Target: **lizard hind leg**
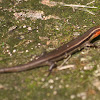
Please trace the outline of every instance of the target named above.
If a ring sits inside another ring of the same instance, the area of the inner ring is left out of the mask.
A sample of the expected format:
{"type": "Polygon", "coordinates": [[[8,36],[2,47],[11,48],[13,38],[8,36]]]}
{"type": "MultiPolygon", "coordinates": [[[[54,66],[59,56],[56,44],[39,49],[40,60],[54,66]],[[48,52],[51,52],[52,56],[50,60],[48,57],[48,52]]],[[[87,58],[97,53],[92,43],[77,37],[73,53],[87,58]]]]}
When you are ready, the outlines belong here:
{"type": "Polygon", "coordinates": [[[85,47],[89,47],[100,48],[100,46],[95,45],[95,43],[91,43],[89,42],[85,44],[85,47]]]}
{"type": "Polygon", "coordinates": [[[53,69],[57,67],[56,63],[51,61],[48,61],[48,62],[50,66],[48,72],[49,72],[47,76],[49,76],[52,72],[53,69]]]}

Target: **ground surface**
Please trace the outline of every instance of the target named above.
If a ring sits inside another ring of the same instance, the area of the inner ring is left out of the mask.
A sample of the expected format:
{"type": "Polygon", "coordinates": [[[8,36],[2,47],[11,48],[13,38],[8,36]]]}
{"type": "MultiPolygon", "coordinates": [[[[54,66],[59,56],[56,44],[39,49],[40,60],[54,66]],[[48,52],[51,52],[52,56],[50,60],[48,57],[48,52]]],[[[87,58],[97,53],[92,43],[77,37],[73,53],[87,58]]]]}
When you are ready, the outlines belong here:
{"type": "MultiPolygon", "coordinates": [[[[83,33],[90,28],[97,25],[100,25],[100,1],[98,0],[94,1],[90,0],[56,0],[52,1],[46,0],[41,1],[37,0],[0,0],[0,68],[9,67],[21,64],[31,61],[36,55],[40,55],[41,53],[46,51],[48,52],[55,48],[59,47],[64,43],[66,43],[72,39],[83,33]],[[64,7],[64,3],[67,4],[79,5],[77,8],[69,6],[64,7]],[[86,8],[86,6],[93,7],[93,6],[98,8],[86,8]],[[81,5],[85,5],[85,8],[81,7],[81,5]]],[[[53,72],[48,78],[46,78],[48,67],[49,66],[29,71],[20,73],[6,74],[0,74],[0,100],[56,100],[54,99],[61,100],[100,100],[100,49],[89,48],[91,49],[86,49],[76,53],[65,65],[72,66],[74,67],[68,69],[59,71],[55,70],[53,72]]],[[[100,45],[100,36],[97,41],[97,45],[100,45]]],[[[58,64],[60,65],[63,61],[58,64]]]]}

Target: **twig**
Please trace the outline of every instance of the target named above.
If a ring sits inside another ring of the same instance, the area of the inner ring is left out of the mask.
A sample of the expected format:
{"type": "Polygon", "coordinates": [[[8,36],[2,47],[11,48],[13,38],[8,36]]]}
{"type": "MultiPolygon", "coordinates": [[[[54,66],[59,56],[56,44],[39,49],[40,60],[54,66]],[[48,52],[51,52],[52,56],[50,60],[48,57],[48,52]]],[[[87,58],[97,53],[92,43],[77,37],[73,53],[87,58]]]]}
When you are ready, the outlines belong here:
{"type": "Polygon", "coordinates": [[[88,5],[89,5],[95,2],[95,0],[92,1],[92,2],[85,4],[88,5]]]}
{"type": "Polygon", "coordinates": [[[62,6],[68,6],[78,8],[78,7],[85,8],[98,8],[96,7],[92,6],[94,7],[83,5],[79,5],[69,4],[65,4],[62,6]]]}
{"type": "Polygon", "coordinates": [[[87,12],[93,15],[95,15],[95,13],[92,13],[94,12],[87,10],[89,9],[80,9],[87,12]]]}
{"type": "Polygon", "coordinates": [[[57,67],[57,70],[63,70],[71,68],[75,68],[75,65],[65,65],[67,66],[57,67]]]}

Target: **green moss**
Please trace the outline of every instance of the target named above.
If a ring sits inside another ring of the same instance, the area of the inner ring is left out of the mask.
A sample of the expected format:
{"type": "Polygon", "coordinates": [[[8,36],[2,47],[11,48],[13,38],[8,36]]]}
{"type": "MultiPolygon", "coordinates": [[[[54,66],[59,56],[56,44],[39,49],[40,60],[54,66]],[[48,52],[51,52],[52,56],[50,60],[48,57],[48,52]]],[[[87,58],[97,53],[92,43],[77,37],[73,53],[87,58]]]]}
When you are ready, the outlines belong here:
{"type": "MultiPolygon", "coordinates": [[[[95,6],[99,8],[95,9],[87,9],[95,13],[95,15],[93,15],[85,11],[80,10],[76,9],[74,13],[73,9],[70,7],[64,7],[59,5],[50,7],[46,5],[41,4],[39,0],[30,0],[24,1],[26,0],[19,0],[12,1],[14,0],[3,0],[0,4],[1,8],[0,9],[0,68],[9,67],[29,62],[33,55],[40,55],[44,50],[51,51],[47,49],[50,48],[56,48],[66,42],[70,41],[70,40],[75,37],[73,36],[74,32],[79,32],[77,33],[82,34],[88,29],[96,25],[100,25],[100,16],[99,18],[100,13],[99,11],[100,9],[99,0],[97,0],[92,4],[88,6],[95,6]],[[24,17],[26,18],[18,17],[18,15],[13,14],[23,12],[27,13],[31,10],[36,11],[43,11],[44,13],[45,14],[41,17],[48,17],[49,15],[56,16],[57,16],[61,19],[57,19],[53,18],[45,20],[41,19],[37,19],[33,20],[30,18],[24,17]],[[11,32],[8,30],[14,26],[18,28],[11,31],[11,32]],[[32,27],[32,31],[28,31],[28,27],[32,27]],[[50,44],[47,44],[48,41],[50,41],[50,44]],[[43,39],[39,38],[42,37],[43,39]],[[12,51],[15,50],[16,52],[12,51]],[[25,28],[22,27],[25,26],[25,28]],[[31,41],[33,42],[28,42],[31,41]]],[[[0,100],[10,100],[14,99],[19,100],[34,100],[32,99],[41,100],[53,100],[57,99],[58,100],[69,100],[73,99],[74,100],[82,100],[82,95],[80,96],[81,93],[84,93],[86,97],[86,100],[99,100],[100,96],[100,92],[97,87],[92,84],[96,80],[100,81],[100,80],[99,76],[94,75],[94,74],[99,71],[98,66],[100,66],[100,53],[99,49],[90,49],[86,50],[83,50],[89,53],[84,54],[78,53],[72,56],[72,57],[68,62],[68,64],[73,64],[76,66],[75,69],[68,69],[60,71],[58,71],[54,70],[52,74],[48,77],[46,77],[47,69],[48,71],[48,66],[41,68],[33,70],[20,73],[8,74],[1,74],[0,77],[0,100]],[[92,65],[93,65],[93,69],[88,70],[84,70],[84,68],[83,67],[88,65],[88,63],[92,65]],[[86,59],[86,61],[84,62],[80,62],[82,57],[86,59]],[[91,59],[87,59],[87,55],[91,57],[91,59]],[[50,84],[50,80],[54,82],[50,84]]],[[[64,3],[69,4],[78,4],[85,5],[90,2],[92,2],[92,0],[67,0],[63,0],[64,3]]],[[[53,0],[56,2],[62,2],[62,0],[53,0]]],[[[59,62],[59,64],[61,63],[63,62],[59,62]]]]}

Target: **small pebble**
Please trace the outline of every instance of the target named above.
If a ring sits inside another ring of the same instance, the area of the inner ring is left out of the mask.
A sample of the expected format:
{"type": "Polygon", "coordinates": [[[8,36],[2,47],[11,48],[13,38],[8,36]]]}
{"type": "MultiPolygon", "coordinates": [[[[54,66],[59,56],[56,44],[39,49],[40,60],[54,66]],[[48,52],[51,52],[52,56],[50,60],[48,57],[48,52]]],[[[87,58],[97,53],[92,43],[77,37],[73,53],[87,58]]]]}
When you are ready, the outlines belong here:
{"type": "Polygon", "coordinates": [[[54,91],[53,94],[56,95],[57,93],[57,91],[54,91]]]}
{"type": "Polygon", "coordinates": [[[28,27],[29,32],[31,30],[33,29],[30,27],[28,27]]]}
{"type": "Polygon", "coordinates": [[[51,84],[50,89],[53,89],[53,86],[51,84]]]}
{"type": "Polygon", "coordinates": [[[71,95],[70,98],[73,99],[75,98],[75,95],[71,95]]]}
{"type": "Polygon", "coordinates": [[[55,82],[51,79],[50,78],[49,83],[53,83],[55,82]]]}
{"type": "Polygon", "coordinates": [[[23,28],[26,28],[26,25],[24,25],[23,28]]]}
{"type": "Polygon", "coordinates": [[[14,53],[17,51],[14,49],[13,52],[14,53]]]}
{"type": "Polygon", "coordinates": [[[27,49],[26,52],[29,52],[27,49]]]}

